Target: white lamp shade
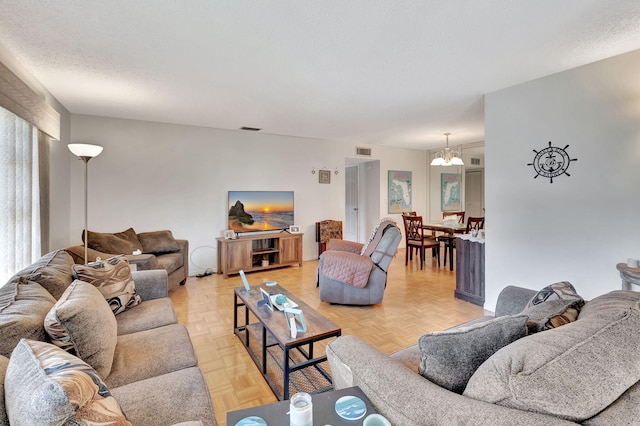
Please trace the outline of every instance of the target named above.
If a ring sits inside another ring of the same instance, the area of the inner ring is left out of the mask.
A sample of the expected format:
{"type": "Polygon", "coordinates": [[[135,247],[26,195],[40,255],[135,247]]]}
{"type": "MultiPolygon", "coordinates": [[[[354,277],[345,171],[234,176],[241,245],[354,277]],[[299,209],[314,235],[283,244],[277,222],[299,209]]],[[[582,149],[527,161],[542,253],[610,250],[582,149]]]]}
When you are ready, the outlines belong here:
{"type": "Polygon", "coordinates": [[[456,156],[451,158],[451,164],[453,165],[460,166],[464,165],[464,164],[461,158],[456,156]]]}
{"type": "Polygon", "coordinates": [[[88,157],[92,158],[97,156],[103,151],[103,147],[98,145],[86,144],[80,144],[74,143],[76,144],[68,144],[69,150],[75,155],[79,157],[88,157]]]}
{"type": "Polygon", "coordinates": [[[437,157],[433,159],[430,165],[433,166],[440,166],[444,165],[444,159],[441,157],[437,157]]]}

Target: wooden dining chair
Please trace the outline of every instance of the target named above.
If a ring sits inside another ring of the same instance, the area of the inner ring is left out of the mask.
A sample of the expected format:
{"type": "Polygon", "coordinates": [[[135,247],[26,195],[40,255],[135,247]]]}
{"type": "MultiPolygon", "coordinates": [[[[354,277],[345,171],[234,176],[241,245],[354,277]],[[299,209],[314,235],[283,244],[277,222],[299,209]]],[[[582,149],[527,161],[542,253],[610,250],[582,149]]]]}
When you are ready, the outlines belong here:
{"type": "Polygon", "coordinates": [[[420,268],[422,271],[425,258],[426,249],[430,248],[436,251],[435,252],[438,266],[440,266],[440,257],[439,252],[440,242],[435,238],[429,236],[425,236],[424,232],[422,216],[406,215],[402,215],[405,231],[406,253],[405,265],[408,265],[409,259],[413,260],[413,252],[416,251],[420,258],[420,268]]]}
{"type": "MultiPolygon", "coordinates": [[[[444,253],[444,265],[446,268],[448,253],[452,252],[451,247],[455,248],[455,236],[448,234],[444,234],[437,237],[439,242],[443,243],[444,253]]],[[[461,212],[443,212],[443,220],[450,216],[457,216],[459,224],[464,224],[465,214],[464,210],[461,212]]],[[[454,259],[450,259],[450,268],[452,271],[453,260],[454,259]]]]}
{"type": "Polygon", "coordinates": [[[479,231],[479,230],[484,228],[484,224],[485,218],[483,217],[469,217],[467,221],[466,233],[468,234],[470,233],[472,229],[479,231]]]}

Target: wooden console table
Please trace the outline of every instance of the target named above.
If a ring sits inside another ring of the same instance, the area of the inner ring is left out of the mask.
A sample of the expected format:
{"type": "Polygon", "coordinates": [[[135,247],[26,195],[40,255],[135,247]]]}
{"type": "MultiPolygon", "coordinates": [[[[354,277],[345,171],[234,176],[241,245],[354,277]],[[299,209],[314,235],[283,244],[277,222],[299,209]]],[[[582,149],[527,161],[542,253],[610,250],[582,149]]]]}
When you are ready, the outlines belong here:
{"type": "Polygon", "coordinates": [[[232,274],[238,274],[240,270],[248,272],[277,268],[294,265],[302,266],[302,234],[283,233],[252,235],[244,235],[236,239],[217,238],[218,246],[218,272],[226,278],[232,274]]]}

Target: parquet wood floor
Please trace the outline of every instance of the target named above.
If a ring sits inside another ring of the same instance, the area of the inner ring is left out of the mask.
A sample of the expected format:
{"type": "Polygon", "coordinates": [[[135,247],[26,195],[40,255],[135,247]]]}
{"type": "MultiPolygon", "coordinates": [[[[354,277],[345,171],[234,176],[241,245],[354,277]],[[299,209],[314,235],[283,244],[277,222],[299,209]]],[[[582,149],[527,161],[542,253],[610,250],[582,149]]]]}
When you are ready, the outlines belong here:
{"type": "MultiPolygon", "coordinates": [[[[317,260],[305,261],[302,267],[292,267],[248,274],[248,280],[252,285],[273,279],[342,328],[342,334],[355,335],[387,354],[417,343],[422,334],[447,328],[483,315],[483,308],[454,298],[455,272],[444,266],[438,268],[434,260],[428,259],[422,271],[415,259],[405,267],[405,251],[401,248],[390,266],[383,304],[363,307],[334,305],[320,302],[315,280],[317,260]]],[[[233,288],[243,284],[237,275],[224,280],[221,275],[216,274],[203,278],[189,277],[185,285],[170,292],[179,322],[187,326],[195,349],[200,367],[205,374],[219,425],[226,426],[226,411],[277,402],[276,398],[233,331],[233,288]]]]}

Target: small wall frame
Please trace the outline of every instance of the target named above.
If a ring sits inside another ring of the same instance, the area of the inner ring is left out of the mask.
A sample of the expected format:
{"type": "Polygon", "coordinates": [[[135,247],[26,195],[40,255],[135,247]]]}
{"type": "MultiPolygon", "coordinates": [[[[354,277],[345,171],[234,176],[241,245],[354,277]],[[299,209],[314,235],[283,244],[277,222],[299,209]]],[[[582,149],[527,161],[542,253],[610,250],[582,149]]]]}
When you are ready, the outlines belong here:
{"type": "Polygon", "coordinates": [[[301,232],[301,228],[300,225],[290,225],[289,230],[290,233],[295,234],[299,233],[301,232]]]}
{"type": "Polygon", "coordinates": [[[321,184],[330,184],[331,182],[331,171],[329,170],[320,170],[318,171],[319,175],[319,181],[317,181],[321,184]]]}
{"type": "Polygon", "coordinates": [[[272,311],[274,310],[273,305],[271,301],[270,296],[265,290],[261,288],[260,290],[261,292],[262,300],[259,300],[257,304],[259,306],[257,307],[265,306],[271,310],[272,311]]]}

